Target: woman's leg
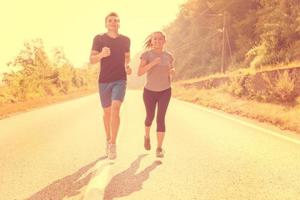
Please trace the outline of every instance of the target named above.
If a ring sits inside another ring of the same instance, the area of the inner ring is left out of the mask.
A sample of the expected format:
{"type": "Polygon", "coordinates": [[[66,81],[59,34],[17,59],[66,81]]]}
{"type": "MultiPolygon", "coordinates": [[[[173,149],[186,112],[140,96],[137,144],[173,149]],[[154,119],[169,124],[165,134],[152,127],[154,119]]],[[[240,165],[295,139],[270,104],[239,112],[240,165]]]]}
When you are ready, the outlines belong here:
{"type": "Polygon", "coordinates": [[[150,91],[146,89],[144,89],[143,99],[144,101],[146,111],[145,128],[144,144],[144,148],[147,150],[149,150],[151,149],[150,140],[150,131],[155,112],[156,102],[155,93],[150,91]]]}
{"type": "Polygon", "coordinates": [[[148,137],[149,137],[151,125],[154,118],[155,112],[156,103],[156,99],[154,94],[153,92],[146,89],[144,89],[143,98],[146,111],[145,128],[145,136],[148,137]]]}
{"type": "Polygon", "coordinates": [[[171,88],[161,92],[160,96],[158,98],[158,108],[156,122],[157,120],[157,148],[159,148],[161,149],[163,143],[165,132],[165,117],[168,106],[170,101],[171,95],[171,88]]]}

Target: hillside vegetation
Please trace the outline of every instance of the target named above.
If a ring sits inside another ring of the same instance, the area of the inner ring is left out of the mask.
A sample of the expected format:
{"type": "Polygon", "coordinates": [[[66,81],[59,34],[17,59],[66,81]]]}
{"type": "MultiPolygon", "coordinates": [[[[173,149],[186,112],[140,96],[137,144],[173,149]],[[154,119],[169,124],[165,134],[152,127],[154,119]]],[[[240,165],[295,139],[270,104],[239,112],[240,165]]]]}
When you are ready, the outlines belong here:
{"type": "Polygon", "coordinates": [[[15,59],[8,63],[8,66],[12,69],[12,73],[5,73],[0,88],[0,105],[12,103],[22,102],[35,99],[42,97],[64,95],[74,92],[82,91],[95,90],[98,73],[98,67],[88,65],[76,69],[66,57],[62,49],[57,48],[53,50],[53,55],[51,56],[47,55],[43,43],[42,39],[34,39],[24,43],[24,47],[15,59]]]}
{"type": "Polygon", "coordinates": [[[208,75],[218,72],[225,72],[245,68],[261,69],[265,66],[278,66],[278,64],[286,64],[300,60],[300,0],[208,0],[189,0],[183,4],[176,20],[164,29],[168,37],[167,47],[174,55],[176,59],[177,75],[177,79],[185,79],[208,75]]]}

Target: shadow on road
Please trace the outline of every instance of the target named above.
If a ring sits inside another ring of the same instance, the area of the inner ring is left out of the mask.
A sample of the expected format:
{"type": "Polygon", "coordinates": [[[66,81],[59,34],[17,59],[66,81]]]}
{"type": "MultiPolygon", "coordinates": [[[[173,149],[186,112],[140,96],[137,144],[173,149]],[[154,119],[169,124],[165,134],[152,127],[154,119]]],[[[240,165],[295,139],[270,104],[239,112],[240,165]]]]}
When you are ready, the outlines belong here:
{"type": "Polygon", "coordinates": [[[83,167],[76,172],[70,175],[55,181],[41,190],[34,194],[26,200],[61,200],[65,197],[69,197],[77,195],[81,192],[80,190],[87,185],[93,176],[95,172],[94,170],[86,175],[84,174],[86,173],[100,161],[106,159],[106,157],[104,156],[83,167]]]}
{"type": "Polygon", "coordinates": [[[136,192],[142,189],[143,184],[149,177],[150,172],[154,170],[158,165],[162,164],[161,161],[155,161],[139,173],[137,175],[136,173],[140,165],[141,159],[147,155],[143,154],[138,157],[135,161],[131,163],[130,167],[124,171],[114,176],[110,181],[106,187],[104,193],[104,200],[111,200],[117,197],[121,197],[128,196],[134,192],[136,192]]]}

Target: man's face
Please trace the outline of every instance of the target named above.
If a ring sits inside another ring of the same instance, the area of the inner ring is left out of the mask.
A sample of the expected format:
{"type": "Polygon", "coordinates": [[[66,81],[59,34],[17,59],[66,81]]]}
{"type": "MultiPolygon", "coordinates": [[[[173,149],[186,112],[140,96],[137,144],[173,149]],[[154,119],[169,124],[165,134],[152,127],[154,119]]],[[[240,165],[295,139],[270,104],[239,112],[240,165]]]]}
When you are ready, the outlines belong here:
{"type": "Polygon", "coordinates": [[[108,18],[107,16],[106,23],[106,28],[110,31],[117,31],[119,29],[120,23],[119,18],[115,16],[109,16],[108,18]]]}

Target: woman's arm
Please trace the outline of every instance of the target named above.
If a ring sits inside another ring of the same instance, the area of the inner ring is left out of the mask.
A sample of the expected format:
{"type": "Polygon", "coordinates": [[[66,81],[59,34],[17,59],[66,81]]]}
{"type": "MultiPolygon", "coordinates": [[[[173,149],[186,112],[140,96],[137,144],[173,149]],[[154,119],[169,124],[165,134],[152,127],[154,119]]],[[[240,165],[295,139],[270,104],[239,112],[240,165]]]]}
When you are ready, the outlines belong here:
{"type": "Polygon", "coordinates": [[[154,66],[160,63],[161,61],[162,60],[158,57],[156,58],[151,62],[147,64],[146,60],[142,59],[141,60],[138,70],[138,76],[140,76],[144,74],[154,66]]]}
{"type": "Polygon", "coordinates": [[[172,57],[169,67],[169,75],[171,80],[173,80],[173,78],[175,75],[175,67],[173,65],[174,61],[172,57]]]}

